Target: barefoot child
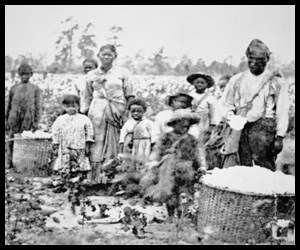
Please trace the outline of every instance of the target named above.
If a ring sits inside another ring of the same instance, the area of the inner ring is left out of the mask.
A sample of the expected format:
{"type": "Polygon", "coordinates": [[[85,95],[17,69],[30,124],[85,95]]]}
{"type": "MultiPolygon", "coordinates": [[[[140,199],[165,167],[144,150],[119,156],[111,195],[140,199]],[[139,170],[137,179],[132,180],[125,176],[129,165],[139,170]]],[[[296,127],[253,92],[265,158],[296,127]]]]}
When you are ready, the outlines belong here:
{"type": "Polygon", "coordinates": [[[132,118],[126,121],[124,125],[121,130],[119,148],[121,153],[125,155],[130,155],[129,159],[123,161],[122,163],[126,170],[124,168],[125,173],[120,176],[119,174],[119,178],[122,179],[121,184],[124,186],[128,196],[136,195],[140,193],[140,188],[139,183],[141,174],[144,170],[146,162],[152,150],[154,144],[153,139],[153,122],[150,120],[144,117],[144,115],[147,109],[147,105],[145,101],[139,98],[134,98],[136,99],[131,100],[128,106],[132,118]]]}
{"type": "Polygon", "coordinates": [[[88,117],[79,113],[80,103],[79,97],[72,95],[65,95],[62,101],[62,106],[65,112],[66,113],[58,117],[52,126],[52,130],[53,148],[57,156],[53,169],[61,174],[66,174],[72,177],[83,174],[81,175],[86,178],[86,175],[91,169],[90,163],[88,157],[90,153],[90,146],[93,141],[93,136],[94,136],[92,123],[88,117]]]}
{"type": "MultiPolygon", "coordinates": [[[[31,83],[30,80],[33,74],[33,71],[30,65],[26,64],[22,64],[18,69],[18,72],[21,82],[13,85],[9,91],[8,101],[6,110],[5,115],[5,125],[8,132],[8,139],[14,138],[14,134],[21,133],[25,130],[32,130],[34,133],[38,128],[38,122],[40,118],[40,112],[41,108],[40,99],[40,95],[41,91],[39,87],[31,83]]],[[[8,167],[12,169],[13,145],[13,141],[7,142],[8,150],[7,148],[8,167]]]]}
{"type": "Polygon", "coordinates": [[[169,216],[173,217],[176,209],[179,209],[180,194],[185,193],[190,197],[192,196],[194,181],[195,183],[195,175],[197,171],[203,170],[200,161],[199,147],[197,139],[188,133],[191,126],[199,122],[199,118],[193,114],[187,109],[177,109],[173,114],[167,125],[174,129],[170,132],[164,133],[156,145],[153,152],[150,157],[150,161],[148,165],[153,171],[157,171],[158,175],[153,175],[152,183],[147,180],[147,174],[142,179],[140,184],[145,192],[144,197],[150,198],[154,201],[162,202],[166,203],[169,216]]]}

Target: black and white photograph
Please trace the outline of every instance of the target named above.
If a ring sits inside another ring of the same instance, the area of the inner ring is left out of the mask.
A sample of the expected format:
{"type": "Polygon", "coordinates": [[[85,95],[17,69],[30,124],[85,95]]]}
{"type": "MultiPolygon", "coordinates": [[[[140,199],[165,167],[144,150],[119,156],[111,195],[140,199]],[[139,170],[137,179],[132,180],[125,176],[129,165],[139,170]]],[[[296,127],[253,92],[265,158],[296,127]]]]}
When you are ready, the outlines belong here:
{"type": "Polygon", "coordinates": [[[5,5],[5,245],[295,245],[295,5],[5,5]]]}

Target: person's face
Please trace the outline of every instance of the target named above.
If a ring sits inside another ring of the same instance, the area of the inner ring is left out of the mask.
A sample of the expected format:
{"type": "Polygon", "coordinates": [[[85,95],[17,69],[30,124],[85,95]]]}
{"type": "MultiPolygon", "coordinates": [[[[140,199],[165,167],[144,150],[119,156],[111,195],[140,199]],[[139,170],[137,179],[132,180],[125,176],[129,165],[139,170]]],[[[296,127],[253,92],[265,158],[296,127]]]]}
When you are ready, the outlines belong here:
{"type": "Polygon", "coordinates": [[[173,110],[182,109],[188,108],[188,107],[186,103],[187,102],[186,98],[182,96],[180,96],[173,98],[173,99],[171,103],[171,106],[173,110]]]}
{"type": "Polygon", "coordinates": [[[130,109],[131,115],[134,120],[140,120],[142,119],[145,112],[143,107],[139,105],[131,105],[130,109]]]}
{"type": "Polygon", "coordinates": [[[100,61],[101,61],[102,64],[107,65],[112,64],[112,63],[116,57],[114,52],[113,52],[109,49],[104,49],[103,51],[99,52],[98,56],[100,61]]]}
{"type": "Polygon", "coordinates": [[[251,73],[255,75],[259,75],[264,72],[265,69],[267,64],[268,60],[266,57],[258,55],[252,55],[248,57],[248,66],[250,70],[251,73]]]}
{"type": "Polygon", "coordinates": [[[189,121],[186,119],[181,119],[183,120],[179,120],[175,122],[174,123],[172,127],[173,127],[173,132],[180,135],[186,134],[189,131],[190,125],[189,121]]]}
{"type": "Polygon", "coordinates": [[[20,75],[19,76],[20,78],[22,83],[28,83],[29,80],[32,75],[32,73],[30,72],[22,72],[18,74],[20,75]]]}
{"type": "Polygon", "coordinates": [[[91,62],[88,61],[84,63],[83,66],[83,70],[85,74],[86,74],[90,71],[96,68],[95,64],[91,62]]]}
{"type": "Polygon", "coordinates": [[[78,114],[79,106],[77,103],[70,103],[68,104],[64,104],[63,107],[67,114],[72,115],[76,114],[77,112],[78,114]]]}
{"type": "Polygon", "coordinates": [[[198,78],[193,81],[193,86],[194,86],[197,93],[203,93],[208,86],[208,85],[205,79],[201,77],[198,78]]]}

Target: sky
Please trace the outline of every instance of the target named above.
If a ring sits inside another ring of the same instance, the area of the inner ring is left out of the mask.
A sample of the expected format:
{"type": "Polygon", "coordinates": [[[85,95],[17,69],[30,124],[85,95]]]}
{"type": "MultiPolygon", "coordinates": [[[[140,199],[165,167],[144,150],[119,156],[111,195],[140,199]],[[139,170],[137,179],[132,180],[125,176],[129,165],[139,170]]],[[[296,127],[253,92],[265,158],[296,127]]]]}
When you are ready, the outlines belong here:
{"type": "Polygon", "coordinates": [[[21,54],[32,53],[33,55],[44,54],[49,61],[53,60],[55,46],[61,21],[71,16],[83,26],[90,22],[94,24],[99,47],[106,42],[109,28],[113,26],[121,26],[124,30],[120,35],[120,41],[123,46],[119,48],[118,52],[121,57],[132,56],[141,50],[147,57],[160,49],[160,47],[164,47],[164,54],[175,61],[185,54],[194,60],[201,58],[208,64],[215,60],[223,62],[225,58],[232,56],[230,63],[237,65],[245,54],[246,49],[252,39],[257,38],[263,41],[271,50],[275,58],[283,63],[288,63],[295,59],[295,5],[5,5],[5,54],[14,57],[21,54]]]}

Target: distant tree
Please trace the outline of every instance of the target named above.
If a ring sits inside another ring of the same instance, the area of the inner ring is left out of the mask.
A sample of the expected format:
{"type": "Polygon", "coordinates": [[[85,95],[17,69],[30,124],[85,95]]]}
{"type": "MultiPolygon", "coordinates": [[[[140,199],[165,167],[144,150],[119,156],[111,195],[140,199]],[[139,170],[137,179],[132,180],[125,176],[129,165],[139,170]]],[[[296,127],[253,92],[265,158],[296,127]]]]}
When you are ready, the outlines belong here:
{"type": "Polygon", "coordinates": [[[155,75],[164,75],[168,73],[171,69],[171,68],[170,64],[165,60],[169,57],[164,56],[164,47],[161,47],[157,52],[152,55],[154,56],[148,59],[149,63],[148,65],[150,73],[149,71],[149,73],[155,75]]]}
{"type": "Polygon", "coordinates": [[[120,42],[120,38],[119,34],[123,32],[123,28],[119,26],[112,26],[109,30],[110,34],[108,38],[107,37],[107,41],[111,44],[112,44],[116,47],[119,47],[123,45],[120,42]]]}
{"type": "Polygon", "coordinates": [[[244,55],[241,59],[239,64],[237,68],[238,72],[242,72],[248,69],[248,64],[245,56],[244,55]]]}
{"type": "Polygon", "coordinates": [[[75,32],[79,29],[79,26],[77,22],[72,18],[74,17],[70,17],[61,22],[61,25],[62,29],[60,34],[56,42],[55,41],[57,53],[55,56],[55,61],[61,64],[62,68],[63,69],[67,71],[72,71],[73,61],[74,36],[75,32]]]}
{"type": "Polygon", "coordinates": [[[199,58],[196,63],[195,66],[194,64],[191,70],[191,72],[200,72],[207,73],[207,67],[204,61],[202,60],[204,59],[199,58]]]}
{"type": "Polygon", "coordinates": [[[174,70],[176,75],[188,75],[191,71],[193,67],[193,65],[192,61],[187,55],[183,55],[179,63],[175,66],[174,70]]]}
{"type": "Polygon", "coordinates": [[[83,30],[83,31],[79,39],[78,45],[77,46],[80,50],[81,59],[82,58],[90,58],[94,57],[94,52],[97,45],[95,41],[96,36],[91,31],[92,28],[94,27],[92,23],[88,23],[83,30]]]}
{"type": "Polygon", "coordinates": [[[13,58],[10,56],[6,55],[5,58],[5,72],[11,72],[12,69],[13,71],[14,62],[13,58]]]}

